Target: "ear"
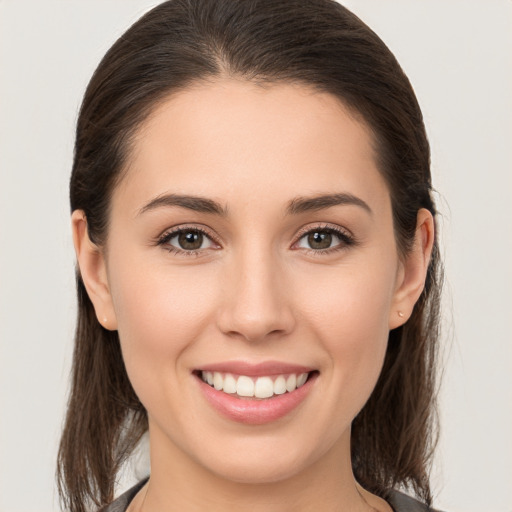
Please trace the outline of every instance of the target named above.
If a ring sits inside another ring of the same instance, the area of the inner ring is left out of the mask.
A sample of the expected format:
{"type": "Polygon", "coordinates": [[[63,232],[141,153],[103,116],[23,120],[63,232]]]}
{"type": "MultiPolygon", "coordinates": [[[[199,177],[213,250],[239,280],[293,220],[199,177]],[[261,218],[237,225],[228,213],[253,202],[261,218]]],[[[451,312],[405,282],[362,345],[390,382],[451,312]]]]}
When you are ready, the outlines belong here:
{"type": "Polygon", "coordinates": [[[435,237],[435,228],[433,216],[427,209],[419,209],[417,216],[417,220],[415,236],[412,248],[401,263],[397,276],[396,286],[389,318],[389,329],[393,329],[405,323],[411,315],[415,304],[423,291],[435,237]]]}
{"type": "Polygon", "coordinates": [[[117,330],[117,321],[108,282],[106,265],[104,253],[99,247],[90,240],[87,227],[87,220],[85,214],[82,210],[75,210],[72,214],[72,225],[73,241],[81,276],[90,299],[93,304],[99,323],[105,328],[109,330],[117,330]]]}

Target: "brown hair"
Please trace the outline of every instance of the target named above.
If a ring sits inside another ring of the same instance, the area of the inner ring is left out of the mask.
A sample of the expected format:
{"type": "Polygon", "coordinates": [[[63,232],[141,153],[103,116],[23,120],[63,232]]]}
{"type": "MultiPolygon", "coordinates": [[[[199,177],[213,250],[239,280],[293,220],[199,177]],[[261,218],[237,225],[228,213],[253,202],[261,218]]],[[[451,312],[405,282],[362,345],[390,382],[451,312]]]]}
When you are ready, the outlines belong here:
{"type": "MultiPolygon", "coordinates": [[[[96,70],[86,90],[77,125],[75,152],[70,188],[71,210],[81,209],[85,212],[90,239],[102,247],[108,234],[110,197],[123,172],[134,132],[164,97],[193,83],[221,76],[234,76],[260,83],[297,82],[334,95],[365,120],[374,135],[379,169],[388,183],[391,196],[397,245],[406,254],[414,237],[418,209],[425,208],[435,214],[431,185],[429,147],[420,110],[411,85],[390,50],[359,18],[333,0],[172,0],[155,7],[131,27],[109,50],[96,70]]],[[[435,366],[439,328],[440,263],[436,241],[423,292],[407,324],[390,332],[384,367],[371,397],[352,425],[352,459],[355,478],[367,489],[385,498],[389,487],[408,486],[424,501],[430,504],[429,468],[437,431],[435,366]]],[[[123,362],[117,332],[105,331],[98,322],[80,275],[77,271],[78,311],[70,397],[58,458],[58,482],[62,504],[71,512],[85,511],[92,502],[98,507],[112,501],[116,474],[147,428],[147,414],[131,387],[123,362]]]]}

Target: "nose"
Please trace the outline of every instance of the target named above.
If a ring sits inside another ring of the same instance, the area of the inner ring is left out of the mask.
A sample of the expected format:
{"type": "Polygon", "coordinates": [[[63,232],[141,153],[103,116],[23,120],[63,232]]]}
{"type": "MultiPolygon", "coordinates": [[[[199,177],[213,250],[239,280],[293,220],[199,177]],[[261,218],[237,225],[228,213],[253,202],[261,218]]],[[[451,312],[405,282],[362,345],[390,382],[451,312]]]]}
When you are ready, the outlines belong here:
{"type": "Polygon", "coordinates": [[[250,342],[256,342],[289,334],[294,328],[295,322],[290,291],[286,285],[284,275],[280,266],[271,255],[254,254],[238,258],[226,271],[225,285],[221,291],[222,299],[220,308],[218,312],[218,327],[225,334],[231,337],[243,339],[250,342]]]}

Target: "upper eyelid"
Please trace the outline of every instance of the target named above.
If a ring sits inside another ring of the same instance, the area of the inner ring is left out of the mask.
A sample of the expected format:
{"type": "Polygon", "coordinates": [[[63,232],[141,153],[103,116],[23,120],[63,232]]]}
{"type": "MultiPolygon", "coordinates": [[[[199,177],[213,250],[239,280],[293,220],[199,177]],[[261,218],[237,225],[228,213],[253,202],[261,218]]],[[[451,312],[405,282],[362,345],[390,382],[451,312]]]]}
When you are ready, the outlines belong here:
{"type": "Polygon", "coordinates": [[[328,231],[329,230],[343,234],[351,238],[354,238],[354,236],[350,230],[341,226],[335,224],[325,223],[321,223],[316,225],[307,225],[299,230],[296,237],[296,241],[300,240],[303,236],[311,232],[316,230],[320,231],[324,230],[328,231]]]}
{"type": "Polygon", "coordinates": [[[162,232],[162,234],[157,237],[157,240],[163,240],[167,238],[171,238],[177,235],[182,232],[191,231],[198,231],[207,236],[214,242],[220,245],[220,241],[219,237],[212,233],[212,230],[201,225],[188,224],[182,225],[181,224],[173,227],[168,228],[162,232]]]}

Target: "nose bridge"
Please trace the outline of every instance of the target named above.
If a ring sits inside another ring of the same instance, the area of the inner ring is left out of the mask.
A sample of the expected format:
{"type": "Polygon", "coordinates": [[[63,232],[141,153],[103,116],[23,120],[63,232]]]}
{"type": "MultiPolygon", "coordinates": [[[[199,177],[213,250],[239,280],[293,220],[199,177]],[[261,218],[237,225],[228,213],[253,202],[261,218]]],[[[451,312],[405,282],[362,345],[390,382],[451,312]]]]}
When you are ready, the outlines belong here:
{"type": "Polygon", "coordinates": [[[290,332],[294,324],[294,320],[288,294],[284,288],[284,277],[279,259],[270,246],[252,243],[244,248],[240,248],[236,251],[230,264],[226,271],[226,285],[224,306],[220,312],[220,329],[227,334],[240,336],[250,341],[256,341],[264,339],[269,334],[284,334],[290,332]]]}

